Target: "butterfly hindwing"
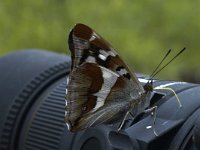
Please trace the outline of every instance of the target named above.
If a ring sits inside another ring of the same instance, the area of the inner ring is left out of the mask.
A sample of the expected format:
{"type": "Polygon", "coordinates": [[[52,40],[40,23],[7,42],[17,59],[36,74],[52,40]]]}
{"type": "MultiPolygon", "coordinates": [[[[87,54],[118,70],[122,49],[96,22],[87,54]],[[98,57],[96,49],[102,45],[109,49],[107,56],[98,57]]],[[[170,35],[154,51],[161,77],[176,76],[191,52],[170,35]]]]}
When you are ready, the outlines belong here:
{"type": "Polygon", "coordinates": [[[114,49],[103,38],[90,28],[88,26],[81,24],[77,24],[70,33],[68,42],[71,53],[72,63],[71,68],[71,72],[69,76],[69,81],[67,87],[67,91],[66,110],[65,119],[70,131],[76,131],[90,127],[98,124],[104,122],[111,121],[115,119],[120,117],[130,109],[130,101],[134,99],[137,100],[144,91],[143,88],[134,74],[131,74],[128,68],[122,60],[114,49]]]}

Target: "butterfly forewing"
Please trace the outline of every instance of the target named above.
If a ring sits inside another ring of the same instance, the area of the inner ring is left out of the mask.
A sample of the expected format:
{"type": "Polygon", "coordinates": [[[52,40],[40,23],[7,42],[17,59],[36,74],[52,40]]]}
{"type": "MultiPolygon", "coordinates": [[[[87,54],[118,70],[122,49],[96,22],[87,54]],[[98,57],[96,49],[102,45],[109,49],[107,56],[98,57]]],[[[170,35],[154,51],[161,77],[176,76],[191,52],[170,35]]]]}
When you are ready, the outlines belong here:
{"type": "Polygon", "coordinates": [[[82,24],[77,24],[72,30],[69,35],[69,48],[71,52],[72,63],[71,66],[71,70],[67,87],[66,110],[65,116],[65,120],[68,126],[70,131],[77,131],[83,129],[105,122],[114,120],[120,117],[130,109],[130,101],[139,99],[144,91],[143,87],[139,82],[135,75],[136,74],[131,74],[128,68],[111,45],[107,42],[99,35],[93,30],[87,26],[82,24]]]}

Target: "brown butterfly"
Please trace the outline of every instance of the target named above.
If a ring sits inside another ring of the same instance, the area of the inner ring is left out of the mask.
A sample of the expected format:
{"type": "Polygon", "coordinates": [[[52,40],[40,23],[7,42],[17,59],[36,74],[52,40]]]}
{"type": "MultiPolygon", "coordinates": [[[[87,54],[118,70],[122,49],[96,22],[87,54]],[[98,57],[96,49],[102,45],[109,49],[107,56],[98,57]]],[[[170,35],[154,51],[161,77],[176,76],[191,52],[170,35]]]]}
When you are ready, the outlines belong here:
{"type": "Polygon", "coordinates": [[[65,120],[67,126],[70,131],[74,132],[104,123],[109,123],[124,118],[123,122],[129,113],[131,112],[132,116],[136,116],[144,111],[149,106],[150,100],[150,95],[153,88],[151,83],[147,84],[143,87],[141,83],[138,80],[135,74],[130,72],[129,68],[127,66],[119,56],[112,46],[93,30],[89,27],[83,24],[76,24],[70,33],[68,41],[72,61],[71,68],[67,83],[66,97],[65,120]]]}

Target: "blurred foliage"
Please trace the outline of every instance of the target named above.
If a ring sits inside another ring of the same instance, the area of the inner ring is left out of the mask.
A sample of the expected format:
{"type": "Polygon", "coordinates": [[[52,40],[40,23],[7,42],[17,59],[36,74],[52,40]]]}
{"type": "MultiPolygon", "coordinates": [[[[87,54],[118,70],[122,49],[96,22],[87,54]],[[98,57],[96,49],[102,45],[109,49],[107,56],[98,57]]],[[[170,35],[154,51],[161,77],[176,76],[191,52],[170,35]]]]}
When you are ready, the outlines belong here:
{"type": "Polygon", "coordinates": [[[195,0],[191,1],[185,0],[180,1],[176,0],[171,0],[167,1],[161,0],[145,0],[141,1],[125,0],[114,0],[110,1],[104,0],[90,0],[86,1],[76,0],[42,0],[38,1],[32,0],[20,0],[16,1],[10,0],[1,0],[0,5],[0,55],[4,55],[13,51],[30,48],[37,48],[49,50],[67,54],[69,53],[67,43],[68,33],[75,23],[85,23],[94,29],[112,44],[125,61],[138,72],[150,74],[163,57],[167,50],[171,48],[174,50],[172,56],[185,46],[188,50],[178,58],[169,66],[158,75],[158,78],[169,79],[181,79],[185,74],[194,75],[199,74],[198,62],[200,51],[199,52],[200,16],[200,0],[195,0]]]}

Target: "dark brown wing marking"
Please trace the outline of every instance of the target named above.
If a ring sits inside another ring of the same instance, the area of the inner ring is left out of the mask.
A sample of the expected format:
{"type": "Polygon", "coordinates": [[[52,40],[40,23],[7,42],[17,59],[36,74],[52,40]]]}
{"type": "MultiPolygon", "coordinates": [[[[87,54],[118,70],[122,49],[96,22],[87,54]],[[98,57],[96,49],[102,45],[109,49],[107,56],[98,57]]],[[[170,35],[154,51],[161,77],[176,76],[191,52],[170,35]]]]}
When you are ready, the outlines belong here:
{"type": "Polygon", "coordinates": [[[137,79],[135,75],[131,73],[131,72],[127,66],[108,42],[105,40],[97,33],[93,30],[87,26],[83,24],[77,24],[70,33],[69,38],[69,47],[71,51],[72,55],[72,69],[75,68],[83,63],[87,61],[88,57],[93,58],[92,63],[96,63],[117,73],[123,76],[128,79],[133,80],[135,81],[133,81],[139,88],[143,89],[143,88],[137,79]],[[104,57],[106,59],[101,59],[104,57]],[[119,71],[119,67],[121,67],[121,68],[119,71]]]}

